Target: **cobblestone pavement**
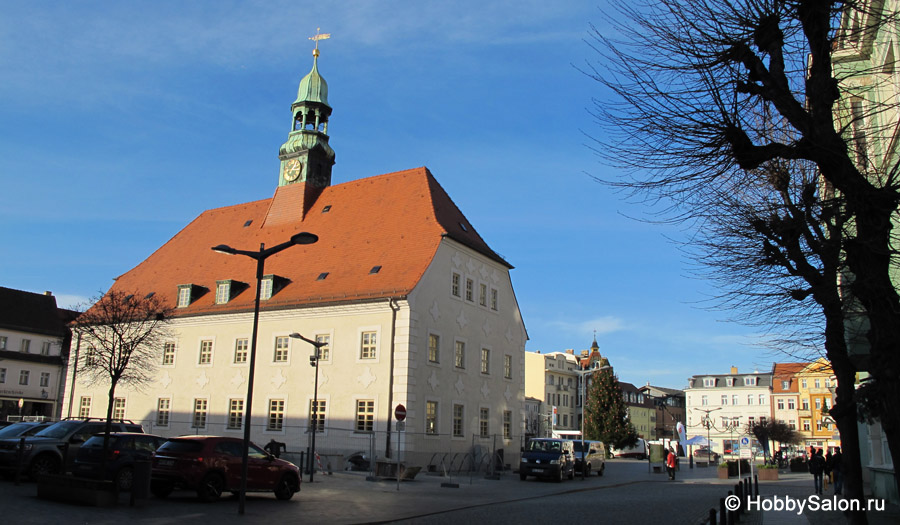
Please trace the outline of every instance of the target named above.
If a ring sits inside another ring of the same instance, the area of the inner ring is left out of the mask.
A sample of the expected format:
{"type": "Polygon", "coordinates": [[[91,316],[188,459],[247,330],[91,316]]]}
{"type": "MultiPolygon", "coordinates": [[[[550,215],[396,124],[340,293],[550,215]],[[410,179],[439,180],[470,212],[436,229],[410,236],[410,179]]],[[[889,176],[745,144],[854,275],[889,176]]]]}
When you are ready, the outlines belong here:
{"type": "MultiPolygon", "coordinates": [[[[118,507],[102,508],[69,505],[37,499],[35,484],[0,481],[0,506],[3,523],[12,525],[58,523],[101,524],[173,524],[195,519],[222,525],[234,523],[294,523],[300,521],[318,523],[385,523],[405,520],[412,523],[457,523],[475,520],[496,523],[522,523],[579,521],[634,524],[658,522],[674,525],[697,525],[704,522],[710,508],[718,508],[720,497],[724,497],[737,480],[717,480],[715,468],[684,469],[677,474],[676,481],[668,481],[665,475],[650,472],[646,463],[632,460],[613,460],[608,463],[606,476],[557,483],[532,480],[522,482],[512,473],[503,474],[500,480],[488,480],[481,477],[455,477],[451,480],[422,473],[414,481],[402,483],[398,492],[396,481],[366,482],[364,474],[344,472],[316,475],[314,483],[304,483],[302,491],[289,502],[277,501],[271,494],[249,494],[247,500],[246,515],[238,516],[236,498],[226,498],[211,504],[199,503],[192,492],[175,492],[166,500],[151,498],[130,508],[124,495],[118,507]],[[442,482],[459,483],[459,488],[443,488],[442,482]]],[[[746,513],[740,524],[836,525],[843,522],[839,513],[818,512],[801,515],[775,511],[746,513]]],[[[784,474],[782,480],[759,485],[762,497],[777,495],[806,498],[812,485],[809,474],[784,474]]],[[[900,510],[893,506],[883,513],[869,513],[870,524],[877,525],[900,523],[900,510]]]]}

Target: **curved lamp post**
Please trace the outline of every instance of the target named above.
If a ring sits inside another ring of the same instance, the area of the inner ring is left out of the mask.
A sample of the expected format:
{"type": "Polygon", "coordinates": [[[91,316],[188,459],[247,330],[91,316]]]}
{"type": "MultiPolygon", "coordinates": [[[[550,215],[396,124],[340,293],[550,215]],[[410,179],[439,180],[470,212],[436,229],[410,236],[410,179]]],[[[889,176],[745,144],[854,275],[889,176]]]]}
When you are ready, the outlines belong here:
{"type": "Polygon", "coordinates": [[[241,482],[239,497],[239,514],[244,514],[247,484],[252,402],[259,316],[261,285],[264,273],[264,263],[267,258],[291,246],[301,244],[312,244],[318,241],[318,236],[305,232],[301,232],[292,236],[289,241],[282,243],[267,249],[262,242],[258,251],[239,250],[223,244],[212,247],[213,251],[230,255],[244,255],[257,261],[256,278],[257,283],[255,296],[251,347],[249,363],[246,408],[244,419],[244,431],[242,451],[241,482]]]}
{"type": "Polygon", "coordinates": [[[315,350],[314,354],[310,356],[310,365],[315,367],[314,395],[312,417],[310,418],[313,425],[311,428],[311,445],[309,457],[307,458],[310,476],[309,483],[313,482],[315,468],[313,456],[315,455],[315,446],[316,434],[318,430],[318,403],[317,394],[319,363],[320,356],[319,351],[320,348],[329,344],[326,342],[318,342],[307,338],[294,331],[289,337],[302,340],[314,346],[315,350]]]}

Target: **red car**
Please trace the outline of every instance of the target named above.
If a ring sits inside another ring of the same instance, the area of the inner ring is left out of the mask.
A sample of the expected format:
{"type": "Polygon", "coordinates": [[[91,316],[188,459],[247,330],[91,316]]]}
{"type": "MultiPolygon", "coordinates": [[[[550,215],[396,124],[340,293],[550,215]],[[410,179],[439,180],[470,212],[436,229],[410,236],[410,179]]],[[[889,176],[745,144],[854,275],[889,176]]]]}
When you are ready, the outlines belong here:
{"type": "MultiPolygon", "coordinates": [[[[183,436],[167,440],[155,453],[152,462],[151,492],[157,497],[164,498],[177,488],[195,490],[202,501],[215,501],[226,491],[236,493],[240,491],[242,462],[243,440],[235,437],[199,436],[183,436]]],[[[290,500],[294,493],[300,491],[301,477],[299,468],[290,462],[278,459],[250,442],[249,448],[247,486],[247,492],[273,491],[278,500],[290,500]]]]}

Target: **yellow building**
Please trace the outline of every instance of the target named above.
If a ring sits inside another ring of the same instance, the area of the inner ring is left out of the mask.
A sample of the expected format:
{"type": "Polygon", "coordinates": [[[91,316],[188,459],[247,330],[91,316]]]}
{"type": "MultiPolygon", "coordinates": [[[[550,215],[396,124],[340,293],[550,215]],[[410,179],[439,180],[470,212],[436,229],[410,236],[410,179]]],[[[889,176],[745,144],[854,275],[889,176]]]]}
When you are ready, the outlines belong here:
{"type": "Polygon", "coordinates": [[[816,361],[808,364],[796,373],[795,378],[799,385],[798,389],[799,397],[799,431],[803,435],[806,448],[813,447],[829,450],[840,445],[840,438],[833,420],[827,413],[833,403],[833,390],[836,386],[831,366],[827,360],[821,358],[816,361]]]}

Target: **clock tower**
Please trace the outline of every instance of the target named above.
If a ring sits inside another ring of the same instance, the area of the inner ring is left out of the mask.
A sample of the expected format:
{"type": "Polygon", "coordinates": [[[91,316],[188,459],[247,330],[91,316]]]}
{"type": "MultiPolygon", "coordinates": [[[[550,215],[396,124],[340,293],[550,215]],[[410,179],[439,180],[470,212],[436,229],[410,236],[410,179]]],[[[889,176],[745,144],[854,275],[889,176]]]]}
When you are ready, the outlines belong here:
{"type": "Polygon", "coordinates": [[[279,154],[280,163],[279,186],[284,186],[295,183],[304,182],[313,187],[324,188],[330,185],[332,168],[335,162],[335,154],[328,142],[329,138],[327,132],[329,118],[332,110],[327,101],[327,84],[317,70],[318,50],[318,41],[330,37],[330,34],[318,34],[310,39],[316,42],[312,69],[300,82],[297,99],[291,104],[292,118],[291,130],[285,143],[280,147],[279,154]]]}

